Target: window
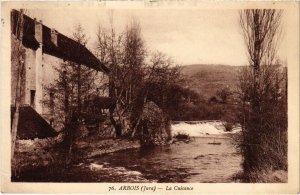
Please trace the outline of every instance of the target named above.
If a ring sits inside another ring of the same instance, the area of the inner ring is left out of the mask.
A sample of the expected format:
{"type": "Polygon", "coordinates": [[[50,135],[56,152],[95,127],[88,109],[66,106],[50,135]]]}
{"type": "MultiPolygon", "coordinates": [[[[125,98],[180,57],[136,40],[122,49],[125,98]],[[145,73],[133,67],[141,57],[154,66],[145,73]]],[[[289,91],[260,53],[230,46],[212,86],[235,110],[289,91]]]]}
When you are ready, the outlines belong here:
{"type": "Polygon", "coordinates": [[[31,107],[35,107],[35,92],[37,91],[33,90],[30,90],[30,105],[31,107]]]}

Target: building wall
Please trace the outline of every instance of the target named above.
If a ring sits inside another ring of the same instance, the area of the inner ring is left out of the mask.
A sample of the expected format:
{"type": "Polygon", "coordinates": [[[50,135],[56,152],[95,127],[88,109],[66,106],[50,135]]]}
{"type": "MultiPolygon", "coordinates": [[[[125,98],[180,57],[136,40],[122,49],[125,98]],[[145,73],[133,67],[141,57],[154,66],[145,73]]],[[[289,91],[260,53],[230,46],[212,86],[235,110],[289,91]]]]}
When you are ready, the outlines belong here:
{"type": "MultiPolygon", "coordinates": [[[[23,85],[23,90],[21,94],[21,104],[25,104],[29,105],[35,109],[40,115],[50,123],[54,115],[51,113],[51,109],[47,106],[44,105],[44,101],[50,98],[49,91],[45,89],[50,85],[55,82],[58,77],[58,73],[55,69],[60,67],[64,60],[44,53],[42,51],[42,24],[39,22],[35,22],[35,36],[36,40],[40,43],[40,47],[36,50],[33,50],[28,48],[22,47],[24,51],[24,62],[25,68],[23,72],[23,76],[24,80],[21,82],[23,85]]],[[[18,75],[18,60],[13,53],[12,53],[11,84],[11,104],[14,105],[16,94],[16,87],[18,75]]],[[[98,95],[104,96],[108,96],[108,87],[103,87],[103,83],[108,83],[108,76],[102,72],[98,72],[96,76],[97,80],[95,84],[98,88],[99,85],[98,95]]],[[[16,48],[17,43],[12,34],[12,48],[16,48]]],[[[53,31],[54,35],[52,38],[53,43],[56,44],[56,31],[53,31]]]]}
{"type": "Polygon", "coordinates": [[[60,66],[63,62],[63,60],[47,54],[43,54],[43,61],[42,65],[43,69],[45,76],[44,74],[43,82],[44,84],[48,84],[52,83],[58,78],[58,74],[55,68],[59,68],[60,66]]]}
{"type": "Polygon", "coordinates": [[[36,80],[36,63],[35,65],[36,52],[33,50],[29,49],[25,49],[25,97],[24,104],[27,104],[35,108],[36,102],[35,104],[36,80]]]}
{"type": "MultiPolygon", "coordinates": [[[[35,36],[36,40],[40,43],[40,47],[36,50],[29,49],[22,46],[24,53],[23,57],[24,59],[24,68],[22,76],[23,80],[21,82],[23,91],[21,93],[21,105],[29,105],[35,109],[39,114],[43,115],[46,111],[43,105],[44,94],[45,92],[44,88],[48,85],[55,80],[55,72],[53,67],[58,65],[62,60],[58,58],[42,53],[42,25],[40,22],[36,22],[35,27],[35,36]]],[[[12,48],[11,71],[11,105],[15,105],[16,93],[16,89],[18,81],[18,77],[19,59],[17,56],[18,44],[16,37],[12,34],[12,48]]]]}
{"type": "Polygon", "coordinates": [[[35,39],[39,42],[40,46],[35,52],[35,61],[32,62],[35,63],[35,71],[36,69],[35,78],[35,85],[36,89],[35,100],[35,110],[40,114],[44,113],[43,112],[42,100],[43,96],[43,79],[45,75],[43,70],[43,66],[42,61],[43,61],[42,56],[42,35],[42,23],[36,21],[35,24],[35,39]]]}
{"type": "MultiPolygon", "coordinates": [[[[62,59],[51,56],[52,55],[43,54],[42,59],[43,59],[42,64],[43,76],[41,82],[42,88],[42,92],[41,103],[43,103],[43,101],[48,101],[48,104],[51,98],[51,94],[49,92],[46,88],[48,87],[55,82],[56,79],[58,79],[58,73],[55,69],[60,67],[61,63],[63,63],[63,61],[62,59]]],[[[39,113],[48,121],[48,122],[52,124],[53,120],[53,116],[54,114],[52,109],[48,106],[43,106],[42,104],[42,112],[39,113]]]]}

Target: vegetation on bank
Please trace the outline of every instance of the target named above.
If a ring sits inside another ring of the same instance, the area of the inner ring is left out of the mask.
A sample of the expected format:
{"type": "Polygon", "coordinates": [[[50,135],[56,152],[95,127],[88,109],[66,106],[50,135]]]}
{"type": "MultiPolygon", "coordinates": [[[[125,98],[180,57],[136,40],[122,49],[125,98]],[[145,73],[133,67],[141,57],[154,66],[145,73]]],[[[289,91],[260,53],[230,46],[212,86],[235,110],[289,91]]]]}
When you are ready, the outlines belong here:
{"type": "Polygon", "coordinates": [[[238,141],[238,147],[243,157],[243,173],[242,177],[244,182],[256,182],[265,181],[260,178],[267,178],[266,175],[275,171],[282,170],[287,171],[288,164],[287,157],[287,76],[284,68],[280,67],[280,62],[277,55],[278,43],[280,39],[282,10],[245,10],[240,12],[240,23],[248,50],[250,66],[244,68],[239,75],[239,107],[238,118],[242,127],[242,135],[238,141]]]}

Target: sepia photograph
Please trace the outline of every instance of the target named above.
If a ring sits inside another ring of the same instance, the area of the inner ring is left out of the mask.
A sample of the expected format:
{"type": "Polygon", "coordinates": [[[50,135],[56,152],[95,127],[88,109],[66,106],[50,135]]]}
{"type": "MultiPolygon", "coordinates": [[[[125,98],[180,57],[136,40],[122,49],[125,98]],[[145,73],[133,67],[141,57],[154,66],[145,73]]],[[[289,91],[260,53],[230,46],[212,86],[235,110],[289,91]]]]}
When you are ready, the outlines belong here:
{"type": "MultiPolygon", "coordinates": [[[[299,63],[290,59],[289,36],[291,32],[288,8],[273,7],[269,8],[256,7],[229,9],[203,9],[199,6],[182,8],[156,7],[144,1],[144,8],[129,8],[108,7],[104,1],[96,7],[87,5],[72,7],[69,2],[65,9],[58,6],[6,6],[7,17],[4,21],[9,37],[7,44],[10,66],[4,64],[9,84],[7,92],[9,105],[7,137],[9,154],[9,182],[17,184],[56,183],[111,183],[105,191],[117,193],[174,191],[178,193],[195,193],[194,183],[252,183],[275,183],[286,184],[294,179],[289,177],[291,171],[298,174],[299,169],[290,169],[291,158],[289,134],[300,129],[291,130],[290,117],[290,96],[299,97],[299,77],[294,78],[295,91],[291,94],[290,74],[299,63]],[[135,185],[140,183],[163,184],[173,184],[161,186],[135,185]],[[113,186],[122,183],[127,185],[113,186]]],[[[294,149],[300,143],[293,141],[294,149]]],[[[298,150],[293,155],[298,155],[298,150]]]]}

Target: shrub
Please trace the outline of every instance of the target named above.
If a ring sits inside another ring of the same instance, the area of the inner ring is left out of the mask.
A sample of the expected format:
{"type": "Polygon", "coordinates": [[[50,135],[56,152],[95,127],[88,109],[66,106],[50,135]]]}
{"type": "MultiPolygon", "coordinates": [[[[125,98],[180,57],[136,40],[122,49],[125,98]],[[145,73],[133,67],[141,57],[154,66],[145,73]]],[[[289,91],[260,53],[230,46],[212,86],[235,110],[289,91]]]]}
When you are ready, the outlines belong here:
{"type": "Polygon", "coordinates": [[[179,132],[179,134],[178,132],[175,136],[174,134],[174,138],[178,139],[179,140],[190,140],[190,138],[189,134],[179,132]]]}
{"type": "Polygon", "coordinates": [[[170,123],[168,118],[164,112],[153,102],[147,102],[144,109],[143,110],[141,118],[141,121],[138,127],[139,131],[139,135],[142,147],[143,146],[149,146],[162,145],[166,143],[170,138],[170,123]]]}
{"type": "Polygon", "coordinates": [[[226,132],[231,132],[233,128],[233,124],[229,122],[224,122],[223,125],[224,127],[226,132]]]}

